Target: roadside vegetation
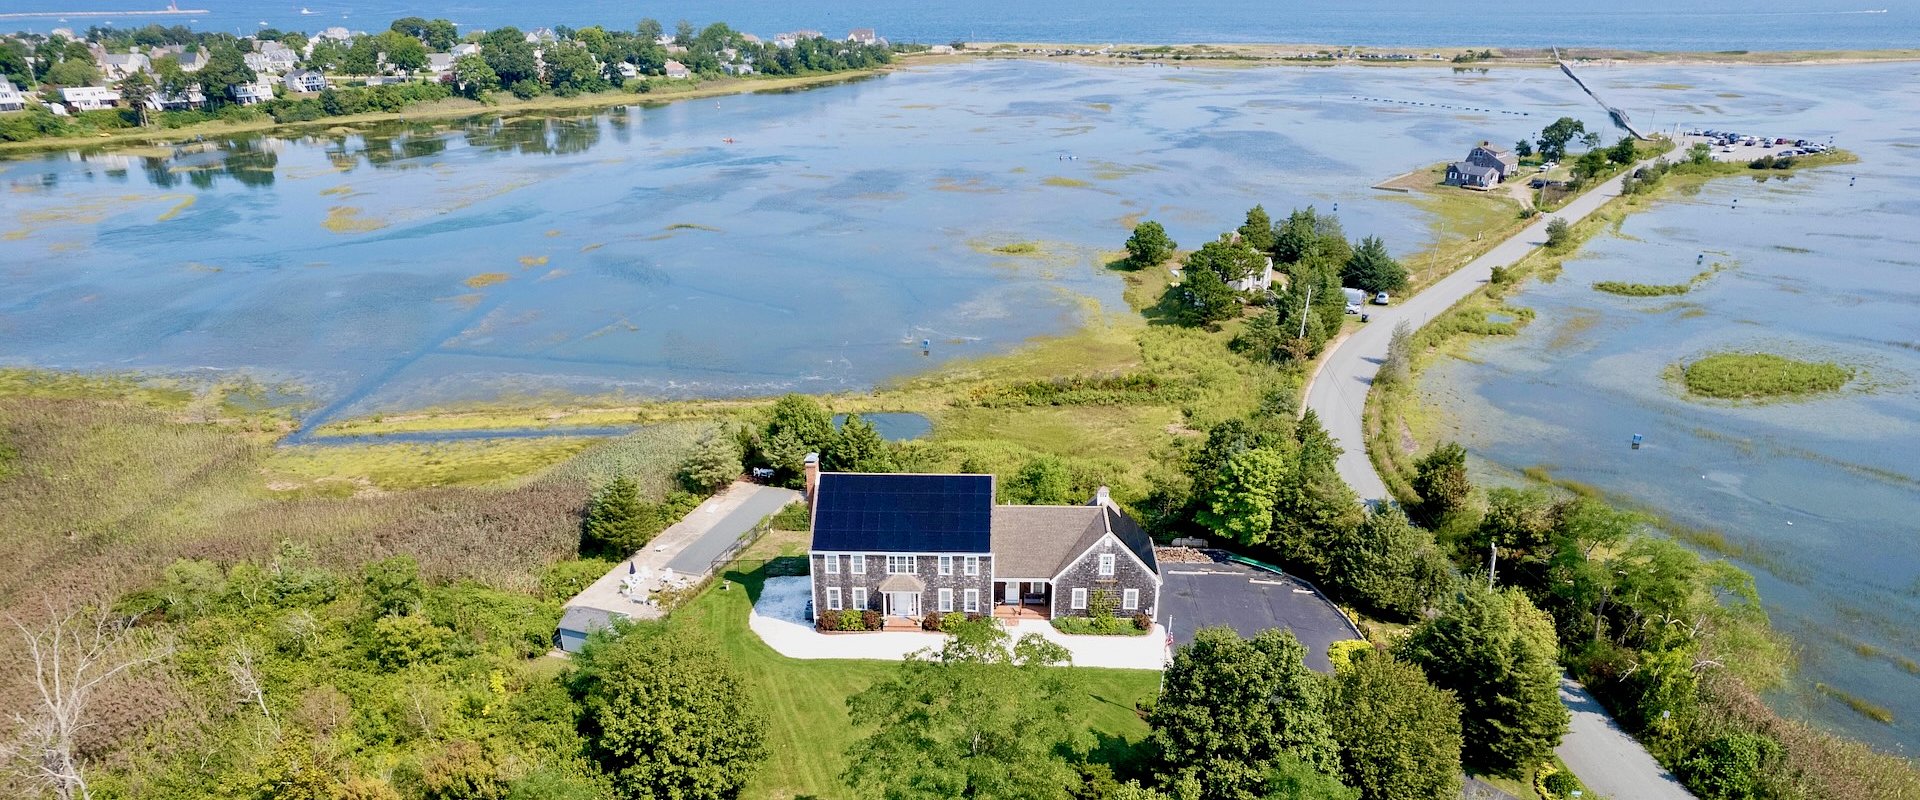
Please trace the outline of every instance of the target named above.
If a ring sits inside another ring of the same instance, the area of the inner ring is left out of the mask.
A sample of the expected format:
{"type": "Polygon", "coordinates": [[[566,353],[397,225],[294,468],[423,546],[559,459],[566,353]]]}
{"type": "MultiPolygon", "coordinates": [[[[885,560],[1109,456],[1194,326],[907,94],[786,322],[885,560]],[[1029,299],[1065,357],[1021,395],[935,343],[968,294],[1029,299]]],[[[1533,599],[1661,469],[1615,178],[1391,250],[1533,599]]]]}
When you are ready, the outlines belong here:
{"type": "MultiPolygon", "coordinates": [[[[1747,575],[1726,561],[1704,558],[1660,533],[1672,528],[1637,511],[1621,511],[1588,487],[1551,482],[1544,489],[1483,488],[1467,476],[1465,449],[1440,439],[1418,399],[1418,376],[1434,359],[1461,354],[1476,336],[1513,334],[1515,328],[1485,326],[1489,314],[1505,313],[1522,323],[1532,315],[1508,306],[1507,295],[1528,277],[1553,277],[1578,246],[1660,192],[1686,188],[1713,176],[1750,172],[1746,165],[1711,163],[1710,154],[1693,152],[1685,162],[1635,171],[1626,195],[1580,223],[1559,225],[1548,246],[1495,271],[1490,283],[1420,330],[1398,336],[1369,398],[1366,422],[1369,454],[1392,492],[1458,565],[1470,572],[1498,552],[1497,583],[1524,594],[1554,620],[1558,660],[1698,796],[1714,798],[1895,798],[1920,792],[1920,773],[1907,761],[1777,715],[1760,700],[1760,693],[1780,685],[1791,666],[1785,643],[1773,633],[1747,575]]],[[[1833,371],[1776,365],[1762,381],[1770,385],[1832,385],[1833,371]]]]}
{"type": "Polygon", "coordinates": [[[1855,378],[1856,370],[1833,362],[1804,361],[1769,353],[1739,352],[1721,352],[1707,355],[1673,369],[1688,394],[1702,397],[1731,400],[1758,400],[1802,397],[1838,391],[1855,378]]]}

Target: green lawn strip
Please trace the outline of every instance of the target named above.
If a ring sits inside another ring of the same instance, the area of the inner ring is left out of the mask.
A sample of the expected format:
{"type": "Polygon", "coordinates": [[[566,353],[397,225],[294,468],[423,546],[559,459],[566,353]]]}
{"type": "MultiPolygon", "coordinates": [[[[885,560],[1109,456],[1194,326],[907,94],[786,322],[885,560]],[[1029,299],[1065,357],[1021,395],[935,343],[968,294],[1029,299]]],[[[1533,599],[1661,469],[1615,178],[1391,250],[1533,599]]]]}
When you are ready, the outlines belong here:
{"type": "MultiPolygon", "coordinates": [[[[845,797],[849,792],[839,781],[844,752],[861,734],[851,727],[845,700],[895,669],[892,662],[853,660],[791,660],[770,649],[748,626],[748,613],[764,582],[764,561],[771,557],[804,554],[804,534],[778,531],[768,534],[721,574],[731,587],[717,583],[671,615],[670,624],[698,630],[716,640],[747,679],[768,721],[767,738],[770,755],[744,794],[748,798],[845,797]]],[[[1135,712],[1135,704],[1151,699],[1158,692],[1158,671],[1077,668],[1087,696],[1079,715],[1096,736],[1115,737],[1131,745],[1143,740],[1148,728],[1135,712]]]]}

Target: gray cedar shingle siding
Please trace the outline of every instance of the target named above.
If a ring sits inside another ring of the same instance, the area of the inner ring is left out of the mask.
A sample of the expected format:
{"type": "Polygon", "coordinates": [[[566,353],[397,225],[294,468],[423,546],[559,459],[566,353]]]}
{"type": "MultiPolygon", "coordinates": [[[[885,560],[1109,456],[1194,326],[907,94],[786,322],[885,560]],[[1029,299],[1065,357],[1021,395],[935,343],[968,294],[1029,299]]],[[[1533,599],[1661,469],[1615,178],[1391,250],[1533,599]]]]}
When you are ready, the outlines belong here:
{"type": "MultiPolygon", "coordinates": [[[[840,587],[843,609],[853,609],[853,588],[860,587],[867,589],[867,601],[863,609],[885,611],[880,585],[890,577],[886,571],[887,561],[885,552],[865,553],[866,571],[864,575],[852,575],[850,559],[854,557],[847,554],[813,554],[810,559],[815,614],[829,609],[826,588],[840,587]],[[839,574],[827,574],[825,558],[838,558],[839,574]]],[[[953,588],[954,610],[964,610],[964,589],[979,589],[980,612],[985,613],[991,610],[993,557],[989,554],[979,554],[979,575],[966,576],[964,554],[954,554],[952,576],[938,575],[939,556],[935,555],[918,555],[914,575],[924,586],[921,599],[923,613],[938,611],[938,589],[953,588]]]]}
{"type": "Polygon", "coordinates": [[[1498,182],[1498,170],[1468,162],[1455,162],[1449,166],[1446,182],[1451,185],[1490,186],[1498,182]]]}
{"type": "Polygon", "coordinates": [[[1498,174],[1502,181],[1518,168],[1518,158],[1500,146],[1484,143],[1470,151],[1465,161],[1479,166],[1494,169],[1498,174]]]}
{"type": "Polygon", "coordinates": [[[1053,587],[1051,612],[1053,616],[1088,616],[1096,593],[1102,591],[1111,592],[1118,616],[1128,616],[1136,612],[1155,615],[1158,596],[1158,576],[1145,569],[1117,537],[1104,536],[1067,566],[1058,577],[1053,587]],[[1121,604],[1125,589],[1137,589],[1139,593],[1139,608],[1127,610],[1121,604]],[[1100,576],[1099,570],[1101,554],[1114,555],[1114,576],[1100,576]],[[1088,608],[1073,609],[1073,589],[1087,589],[1088,608]]]}

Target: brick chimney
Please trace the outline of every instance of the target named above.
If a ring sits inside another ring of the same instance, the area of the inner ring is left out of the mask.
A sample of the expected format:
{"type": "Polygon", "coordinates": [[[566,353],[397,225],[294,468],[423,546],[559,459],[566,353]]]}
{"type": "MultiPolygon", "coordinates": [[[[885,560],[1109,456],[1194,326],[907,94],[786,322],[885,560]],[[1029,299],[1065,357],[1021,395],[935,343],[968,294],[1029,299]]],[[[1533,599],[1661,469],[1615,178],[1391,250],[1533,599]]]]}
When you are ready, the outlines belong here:
{"type": "Polygon", "coordinates": [[[810,502],[813,498],[819,482],[820,468],[820,455],[815,452],[806,455],[803,461],[803,468],[805,495],[810,502]]]}

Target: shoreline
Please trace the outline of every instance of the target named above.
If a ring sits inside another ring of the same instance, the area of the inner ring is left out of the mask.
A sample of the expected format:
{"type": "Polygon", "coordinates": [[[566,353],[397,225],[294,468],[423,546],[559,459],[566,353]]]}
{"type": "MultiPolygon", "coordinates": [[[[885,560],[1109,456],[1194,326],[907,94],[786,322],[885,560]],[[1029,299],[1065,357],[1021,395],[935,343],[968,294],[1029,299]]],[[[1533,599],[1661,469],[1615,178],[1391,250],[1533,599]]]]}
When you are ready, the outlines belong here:
{"type": "MultiPolygon", "coordinates": [[[[969,42],[956,56],[1063,58],[1077,60],[1149,63],[1176,61],[1246,62],[1303,65],[1423,66],[1474,69],[1501,66],[1555,67],[1553,49],[1456,45],[1332,45],[1313,43],[1192,43],[1170,44],[1045,42],[969,42]],[[1475,53],[1493,52],[1492,58],[1472,58],[1475,53]],[[1469,60],[1453,61],[1455,56],[1466,56],[1469,60]]],[[[1657,51],[1589,47],[1559,48],[1559,57],[1576,64],[1729,66],[1734,65],[1831,65],[1920,61],[1920,49],[1657,51]]]]}
{"type": "Polygon", "coordinates": [[[770,91],[777,92],[869,79],[908,65],[897,62],[886,66],[811,75],[771,78],[732,78],[707,82],[678,91],[643,93],[620,90],[564,97],[546,95],[523,101],[501,92],[489,102],[452,98],[397,112],[374,112],[284,123],[269,118],[239,122],[210,121],[174,128],[151,127],[95,136],[67,137],[0,143],[0,162],[40,153],[70,150],[110,150],[177,144],[208,137],[267,134],[393,122],[449,120],[496,115],[503,117],[527,116],[555,112],[596,110],[625,106],[663,105],[679,101],[770,91]]]}

